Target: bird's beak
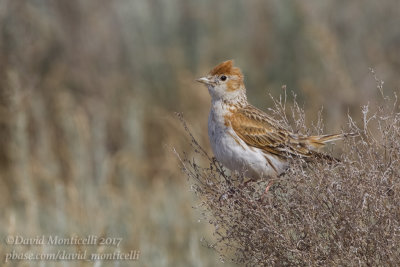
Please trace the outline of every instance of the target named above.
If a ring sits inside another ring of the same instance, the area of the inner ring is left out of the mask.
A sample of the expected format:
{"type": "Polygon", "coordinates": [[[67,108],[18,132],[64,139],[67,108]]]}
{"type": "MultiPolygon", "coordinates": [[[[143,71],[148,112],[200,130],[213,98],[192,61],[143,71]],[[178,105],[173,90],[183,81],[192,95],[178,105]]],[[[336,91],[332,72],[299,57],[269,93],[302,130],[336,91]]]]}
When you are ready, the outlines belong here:
{"type": "Polygon", "coordinates": [[[205,77],[202,77],[198,79],[195,81],[208,85],[212,83],[212,82],[209,78],[205,77]]]}

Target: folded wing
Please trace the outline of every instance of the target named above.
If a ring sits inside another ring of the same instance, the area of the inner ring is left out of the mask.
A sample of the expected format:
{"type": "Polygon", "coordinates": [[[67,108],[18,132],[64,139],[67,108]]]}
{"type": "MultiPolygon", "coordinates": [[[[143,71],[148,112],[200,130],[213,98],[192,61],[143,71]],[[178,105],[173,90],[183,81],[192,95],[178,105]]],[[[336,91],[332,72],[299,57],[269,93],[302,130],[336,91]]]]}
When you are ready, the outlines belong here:
{"type": "Polygon", "coordinates": [[[289,156],[300,156],[309,157],[317,153],[313,150],[325,145],[325,143],[340,139],[344,136],[340,134],[315,136],[306,136],[292,133],[287,129],[282,126],[263,112],[252,106],[250,105],[239,109],[226,119],[228,120],[236,134],[248,145],[251,147],[255,147],[281,158],[285,158],[289,156]]]}

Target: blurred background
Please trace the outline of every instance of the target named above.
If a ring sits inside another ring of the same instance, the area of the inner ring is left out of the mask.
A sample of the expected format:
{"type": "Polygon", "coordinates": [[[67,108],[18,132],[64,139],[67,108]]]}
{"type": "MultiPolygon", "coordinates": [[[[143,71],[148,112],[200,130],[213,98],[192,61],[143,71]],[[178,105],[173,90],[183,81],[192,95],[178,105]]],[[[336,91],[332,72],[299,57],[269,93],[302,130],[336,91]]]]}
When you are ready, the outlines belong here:
{"type": "MultiPolygon", "coordinates": [[[[205,74],[220,61],[231,59],[243,70],[250,102],[265,111],[271,103],[269,96],[279,97],[283,85],[297,94],[299,103],[305,107],[309,126],[322,106],[326,132],[340,131],[345,125],[348,112],[356,119],[360,118],[362,104],[378,102],[379,94],[370,67],[374,68],[379,78],[385,81],[385,90],[400,93],[400,6],[397,0],[311,1],[249,0],[200,1],[190,0],[107,1],[0,0],[0,211],[0,232],[2,240],[8,235],[31,237],[41,235],[122,237],[121,251],[140,250],[140,259],[134,263],[138,266],[222,266],[217,254],[199,241],[204,237],[212,241],[212,229],[195,208],[196,199],[170,147],[190,153],[186,135],[173,112],[182,112],[191,129],[204,147],[209,148],[206,128],[210,99],[206,88],[195,82],[195,78],[205,74]]],[[[1,257],[12,250],[45,252],[56,250],[51,246],[12,246],[0,242],[1,257]]],[[[113,247],[90,246],[87,252],[114,251],[113,247]]],[[[86,262],[69,261],[58,263],[64,266],[92,265],[86,262]]],[[[13,262],[17,266],[36,266],[38,262],[13,262]]],[[[114,262],[98,262],[98,266],[111,266],[114,262]]],[[[68,247],[69,252],[83,248],[68,247]]],[[[119,266],[131,263],[118,262],[119,266]]]]}

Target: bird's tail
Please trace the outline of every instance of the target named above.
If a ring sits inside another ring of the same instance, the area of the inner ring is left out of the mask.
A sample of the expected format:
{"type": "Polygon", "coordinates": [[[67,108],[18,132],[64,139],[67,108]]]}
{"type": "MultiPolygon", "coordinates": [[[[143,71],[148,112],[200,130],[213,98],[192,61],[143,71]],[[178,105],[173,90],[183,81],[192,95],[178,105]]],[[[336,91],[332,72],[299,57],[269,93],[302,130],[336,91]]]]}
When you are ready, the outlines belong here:
{"type": "Polygon", "coordinates": [[[345,133],[343,134],[331,134],[327,135],[311,136],[308,137],[307,140],[308,145],[314,148],[318,148],[322,147],[327,143],[336,141],[344,138],[345,137],[355,136],[357,134],[351,133],[345,133]]]}

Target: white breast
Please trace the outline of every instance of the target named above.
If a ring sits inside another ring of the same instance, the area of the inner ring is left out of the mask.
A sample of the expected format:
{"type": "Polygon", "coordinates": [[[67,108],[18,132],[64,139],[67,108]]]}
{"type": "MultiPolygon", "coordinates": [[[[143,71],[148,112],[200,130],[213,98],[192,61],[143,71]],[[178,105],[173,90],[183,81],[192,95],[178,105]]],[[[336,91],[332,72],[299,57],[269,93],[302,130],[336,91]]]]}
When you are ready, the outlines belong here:
{"type": "Polygon", "coordinates": [[[244,141],[239,138],[231,127],[225,125],[224,116],[230,113],[229,109],[220,101],[214,101],[212,105],[208,121],[208,133],[212,149],[216,158],[226,167],[233,171],[243,172],[246,177],[254,179],[273,177],[280,174],[285,168],[285,163],[274,156],[267,154],[263,151],[257,148],[249,147],[244,141]]]}

